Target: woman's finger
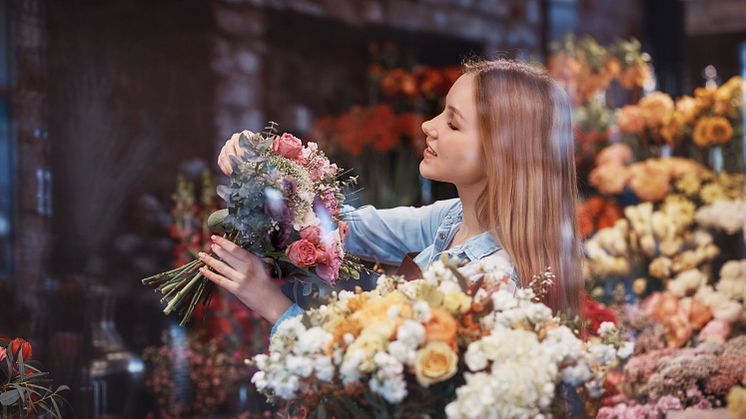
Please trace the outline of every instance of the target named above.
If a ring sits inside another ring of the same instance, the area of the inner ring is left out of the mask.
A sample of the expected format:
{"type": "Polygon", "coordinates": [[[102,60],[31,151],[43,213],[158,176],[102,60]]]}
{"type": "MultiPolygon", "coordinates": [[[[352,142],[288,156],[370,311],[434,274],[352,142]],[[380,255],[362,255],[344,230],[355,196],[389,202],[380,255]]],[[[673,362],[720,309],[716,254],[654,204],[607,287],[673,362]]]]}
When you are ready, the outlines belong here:
{"type": "Polygon", "coordinates": [[[225,145],[221,150],[221,151],[218,157],[218,165],[223,173],[229,177],[232,172],[232,170],[229,165],[226,164],[225,157],[225,145]]]}
{"type": "Polygon", "coordinates": [[[212,238],[213,242],[229,252],[235,257],[245,263],[249,263],[253,262],[252,254],[231,241],[220,236],[214,235],[210,238],[212,238]]]}
{"type": "Polygon", "coordinates": [[[246,261],[240,259],[233,254],[224,249],[220,246],[213,243],[211,246],[211,250],[215,253],[224,261],[229,265],[239,272],[244,272],[248,271],[249,263],[246,261]]]}
{"type": "Polygon", "coordinates": [[[204,277],[230,292],[233,294],[238,290],[238,283],[234,282],[223,276],[210,270],[205,267],[199,268],[199,271],[204,277]]]}
{"type": "Polygon", "coordinates": [[[229,145],[230,145],[234,155],[238,157],[243,157],[244,155],[244,151],[242,147],[240,145],[240,133],[236,133],[231,139],[229,143],[229,145]]]}
{"type": "Polygon", "coordinates": [[[198,255],[203,262],[208,265],[231,281],[235,281],[239,282],[242,278],[241,274],[239,273],[223,261],[220,261],[209,255],[201,251],[198,255]]]}

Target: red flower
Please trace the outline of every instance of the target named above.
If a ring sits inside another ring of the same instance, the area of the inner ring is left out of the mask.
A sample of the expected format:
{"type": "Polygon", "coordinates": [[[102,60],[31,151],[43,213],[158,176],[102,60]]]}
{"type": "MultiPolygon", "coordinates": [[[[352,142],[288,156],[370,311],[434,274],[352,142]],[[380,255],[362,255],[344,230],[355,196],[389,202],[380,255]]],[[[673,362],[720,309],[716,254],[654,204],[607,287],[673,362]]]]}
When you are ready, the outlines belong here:
{"type": "Polygon", "coordinates": [[[617,318],[614,312],[608,308],[592,299],[585,293],[581,297],[583,302],[582,309],[582,314],[583,318],[590,322],[589,324],[583,332],[583,338],[585,339],[589,336],[598,336],[598,330],[602,322],[611,322],[616,325],[618,322],[617,318]]]}
{"type": "Polygon", "coordinates": [[[13,355],[17,360],[19,351],[20,351],[23,356],[24,361],[30,359],[32,355],[32,348],[31,344],[23,339],[19,338],[16,338],[11,341],[9,346],[13,355]]]}

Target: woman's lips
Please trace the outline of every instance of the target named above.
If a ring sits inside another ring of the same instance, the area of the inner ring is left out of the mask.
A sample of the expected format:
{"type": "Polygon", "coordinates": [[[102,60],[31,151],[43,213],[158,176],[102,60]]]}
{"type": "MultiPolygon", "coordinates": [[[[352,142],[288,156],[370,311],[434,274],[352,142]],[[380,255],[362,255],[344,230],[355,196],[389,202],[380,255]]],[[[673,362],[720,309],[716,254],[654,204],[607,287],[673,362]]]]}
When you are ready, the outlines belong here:
{"type": "Polygon", "coordinates": [[[424,157],[428,157],[433,158],[437,157],[437,153],[430,147],[428,145],[423,152],[424,157]]]}

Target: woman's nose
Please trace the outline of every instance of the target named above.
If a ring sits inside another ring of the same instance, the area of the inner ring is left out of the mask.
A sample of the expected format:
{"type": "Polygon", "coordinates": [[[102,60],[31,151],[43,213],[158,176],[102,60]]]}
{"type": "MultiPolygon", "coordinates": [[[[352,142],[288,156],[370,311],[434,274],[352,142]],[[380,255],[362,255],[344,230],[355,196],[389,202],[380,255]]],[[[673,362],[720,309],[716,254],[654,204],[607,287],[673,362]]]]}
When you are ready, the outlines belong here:
{"type": "Polygon", "coordinates": [[[427,136],[432,138],[436,138],[437,137],[437,133],[431,126],[431,120],[430,120],[423,122],[421,126],[423,133],[427,136]]]}

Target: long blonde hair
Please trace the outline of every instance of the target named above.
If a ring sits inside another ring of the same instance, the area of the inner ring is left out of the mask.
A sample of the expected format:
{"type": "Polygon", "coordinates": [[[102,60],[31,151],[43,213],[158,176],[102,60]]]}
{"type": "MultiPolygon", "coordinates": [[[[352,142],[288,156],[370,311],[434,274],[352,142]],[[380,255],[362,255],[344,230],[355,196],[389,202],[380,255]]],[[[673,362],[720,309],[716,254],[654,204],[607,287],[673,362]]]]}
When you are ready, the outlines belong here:
{"type": "Polygon", "coordinates": [[[474,75],[479,131],[482,141],[488,183],[476,204],[480,223],[491,231],[513,260],[523,288],[529,286],[533,275],[541,273],[549,266],[558,278],[542,300],[557,313],[561,312],[572,316],[580,314],[580,296],[583,286],[581,274],[581,248],[576,219],[576,202],[578,197],[572,128],[571,106],[568,96],[543,70],[523,63],[502,59],[491,61],[471,59],[464,64],[465,73],[474,75]]]}

